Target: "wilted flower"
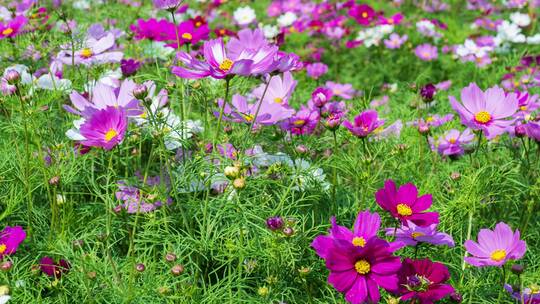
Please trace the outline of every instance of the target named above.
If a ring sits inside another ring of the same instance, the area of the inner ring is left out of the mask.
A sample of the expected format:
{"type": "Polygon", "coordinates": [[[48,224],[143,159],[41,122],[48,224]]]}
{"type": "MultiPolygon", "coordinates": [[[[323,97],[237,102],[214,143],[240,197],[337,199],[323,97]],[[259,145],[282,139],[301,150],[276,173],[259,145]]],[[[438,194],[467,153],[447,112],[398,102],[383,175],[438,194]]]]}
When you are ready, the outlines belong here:
{"type": "Polygon", "coordinates": [[[53,278],[59,279],[62,275],[64,273],[68,272],[70,268],[70,264],[65,260],[61,259],[57,262],[54,261],[51,257],[45,256],[40,261],[40,267],[41,271],[50,277],[55,277],[53,278]]]}

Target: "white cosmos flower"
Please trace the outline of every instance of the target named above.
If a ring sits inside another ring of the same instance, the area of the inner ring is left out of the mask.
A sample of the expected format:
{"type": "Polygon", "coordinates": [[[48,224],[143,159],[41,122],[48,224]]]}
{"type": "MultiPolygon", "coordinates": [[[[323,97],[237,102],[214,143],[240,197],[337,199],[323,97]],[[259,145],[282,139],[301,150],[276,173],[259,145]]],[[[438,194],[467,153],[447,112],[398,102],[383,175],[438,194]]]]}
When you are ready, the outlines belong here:
{"type": "Polygon", "coordinates": [[[279,29],[277,26],[273,25],[264,25],[263,27],[262,25],[262,30],[265,37],[265,38],[270,39],[271,39],[275,37],[279,34],[279,29]]]}
{"type": "Polygon", "coordinates": [[[240,7],[235,10],[233,14],[234,19],[238,25],[247,25],[251,23],[256,20],[256,16],[255,12],[251,7],[247,6],[243,7],[240,7]]]}
{"type": "Polygon", "coordinates": [[[279,17],[278,17],[277,21],[280,27],[287,27],[291,25],[296,21],[298,17],[292,12],[287,12],[279,17]]]}
{"type": "Polygon", "coordinates": [[[510,15],[510,20],[515,24],[521,27],[526,27],[531,23],[531,19],[529,15],[527,14],[523,14],[519,12],[516,12],[510,15]]]}
{"type": "Polygon", "coordinates": [[[527,37],[527,42],[528,44],[532,44],[535,45],[540,44],[540,33],[537,34],[533,36],[527,37]]]}

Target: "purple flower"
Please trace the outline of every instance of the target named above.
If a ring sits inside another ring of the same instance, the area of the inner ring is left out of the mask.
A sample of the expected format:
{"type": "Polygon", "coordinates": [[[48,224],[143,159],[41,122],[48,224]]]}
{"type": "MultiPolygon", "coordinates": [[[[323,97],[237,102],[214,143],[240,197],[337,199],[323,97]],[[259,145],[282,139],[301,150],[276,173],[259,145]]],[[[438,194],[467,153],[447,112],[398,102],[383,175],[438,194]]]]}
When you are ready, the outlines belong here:
{"type": "Polygon", "coordinates": [[[58,54],[58,58],[63,64],[70,65],[74,63],[76,65],[82,64],[87,66],[97,64],[111,63],[120,62],[123,56],[123,53],[119,51],[114,51],[110,50],[115,46],[115,37],[113,33],[109,33],[100,39],[88,36],[83,43],[83,47],[75,52],[73,58],[72,55],[71,49],[64,49],[58,54]]]}
{"type": "Polygon", "coordinates": [[[120,64],[121,70],[124,77],[128,77],[134,75],[138,70],[141,64],[142,63],[134,59],[121,59],[120,64]]]}
{"type": "Polygon", "coordinates": [[[522,258],[526,251],[526,242],[520,239],[520,233],[517,229],[514,233],[507,224],[501,222],[496,225],[495,230],[481,229],[478,235],[478,243],[468,239],[464,244],[464,246],[468,253],[472,255],[471,257],[465,257],[465,262],[477,267],[492,266],[502,267],[508,260],[518,260],[522,258]]]}
{"type": "Polygon", "coordinates": [[[120,108],[116,108],[108,106],[105,109],[94,112],[80,127],[80,134],[84,139],[80,141],[83,145],[95,147],[101,147],[107,150],[111,149],[123,141],[124,136],[126,132],[128,123],[127,116],[124,110],[120,108]]]}
{"type": "Polygon", "coordinates": [[[281,126],[284,129],[291,132],[292,134],[297,135],[309,134],[313,132],[318,122],[320,117],[318,112],[308,108],[302,105],[300,109],[291,117],[283,122],[281,126]]]}
{"type": "Polygon", "coordinates": [[[281,76],[277,75],[270,78],[267,89],[266,84],[262,84],[254,89],[252,93],[257,100],[259,100],[264,96],[263,102],[280,104],[286,106],[298,82],[294,80],[290,72],[286,72],[281,76]],[[266,87],[266,93],[264,92],[266,87]]]}
{"type": "MultiPolygon", "coordinates": [[[[234,94],[231,101],[232,109],[229,104],[225,104],[224,111],[224,119],[230,121],[241,123],[246,123],[251,124],[256,119],[255,123],[265,125],[272,125],[278,122],[289,118],[294,114],[294,110],[286,107],[278,103],[263,100],[261,104],[257,99],[257,103],[250,104],[244,96],[238,94],[234,94]]],[[[224,100],[219,98],[217,102],[219,107],[223,107],[224,100]]],[[[215,112],[215,116],[219,116],[220,112],[215,112]]]]}
{"type": "MultiPolygon", "coordinates": [[[[150,187],[155,188],[162,186],[168,187],[167,178],[163,183],[160,176],[151,177],[147,177],[145,181],[143,176],[139,176],[140,181],[143,182],[146,187],[144,191],[135,186],[128,186],[125,181],[118,181],[118,190],[115,194],[117,199],[124,202],[119,208],[123,208],[130,214],[152,212],[163,205],[163,201],[155,198],[159,197],[154,193],[146,188],[150,187]]],[[[164,201],[170,205],[172,202],[172,198],[168,198],[164,201]]]]}
{"type": "Polygon", "coordinates": [[[520,293],[519,289],[514,290],[512,286],[508,284],[505,284],[504,288],[512,297],[514,299],[519,303],[532,304],[540,304],[540,287],[537,285],[532,285],[534,286],[524,288],[520,293]]]}
{"type": "Polygon", "coordinates": [[[311,101],[313,102],[314,106],[318,108],[322,108],[327,102],[329,102],[332,97],[332,91],[329,89],[322,87],[318,87],[313,91],[311,97],[312,95],[311,101]]]}
{"type": "Polygon", "coordinates": [[[396,185],[393,180],[390,179],[385,182],[384,187],[378,190],[375,195],[377,203],[381,208],[389,212],[395,218],[406,224],[410,221],[419,226],[425,227],[439,222],[439,216],[437,212],[423,212],[432,206],[432,194],[426,194],[418,197],[418,191],[415,185],[411,183],[404,184],[397,189],[396,185]]]}
{"type": "Polygon", "coordinates": [[[170,10],[174,11],[180,4],[183,1],[179,0],[153,0],[154,7],[155,7],[158,9],[166,10],[170,10]]]}
{"type": "Polygon", "coordinates": [[[440,115],[436,114],[433,115],[426,118],[427,119],[421,118],[419,119],[408,123],[408,125],[412,125],[417,127],[421,134],[422,133],[426,133],[430,131],[432,127],[437,127],[441,126],[447,122],[452,120],[454,116],[453,114],[448,114],[441,117],[440,115]]]}
{"type": "Polygon", "coordinates": [[[271,217],[266,220],[266,224],[269,229],[273,231],[276,231],[282,229],[284,225],[284,223],[283,219],[279,216],[274,216],[276,217],[271,217]]]}
{"type": "Polygon", "coordinates": [[[455,156],[463,155],[465,151],[466,146],[472,143],[475,136],[474,135],[469,128],[461,132],[455,129],[452,129],[447,132],[437,140],[430,138],[430,142],[433,151],[437,151],[440,155],[455,156]]]}
{"type": "Polygon", "coordinates": [[[540,101],[538,100],[539,96],[536,94],[531,96],[528,92],[515,91],[518,102],[519,111],[515,115],[516,118],[525,119],[529,118],[532,113],[540,108],[540,101]]]}
{"type": "Polygon", "coordinates": [[[462,104],[457,101],[453,96],[449,96],[450,102],[452,107],[459,115],[463,124],[474,130],[482,130],[488,139],[492,139],[499,135],[503,134],[507,128],[513,124],[515,120],[512,117],[518,109],[518,101],[514,93],[505,94],[504,90],[497,86],[487,89],[484,93],[476,84],[472,83],[468,86],[461,90],[461,98],[462,104]]]}
{"type": "Polygon", "coordinates": [[[307,75],[312,78],[317,79],[321,77],[322,75],[326,74],[328,70],[328,66],[326,64],[319,62],[315,63],[311,63],[306,66],[307,75]]]}
{"type": "Polygon", "coordinates": [[[23,28],[27,24],[28,20],[26,17],[22,16],[18,16],[14,18],[5,23],[0,22],[0,39],[11,38],[15,37],[22,32],[23,28]]]}
{"type": "Polygon", "coordinates": [[[334,96],[338,96],[342,98],[347,100],[352,99],[355,94],[355,91],[352,85],[353,84],[342,84],[329,81],[327,81],[325,85],[327,88],[331,90],[334,96]]]}
{"type": "Polygon", "coordinates": [[[403,262],[401,269],[398,273],[399,277],[399,292],[401,295],[400,300],[405,301],[413,299],[414,302],[424,304],[434,303],[453,293],[455,289],[449,284],[444,283],[450,279],[449,271],[444,264],[432,261],[428,259],[414,260],[407,258],[403,262]]]}
{"type": "Polygon", "coordinates": [[[365,26],[369,25],[374,19],[376,15],[376,13],[374,9],[370,6],[366,4],[362,4],[358,5],[357,4],[353,4],[351,8],[350,8],[348,12],[349,16],[350,16],[355,19],[358,24],[365,26]]]}
{"type": "Polygon", "coordinates": [[[65,260],[61,259],[57,262],[54,261],[51,257],[45,256],[40,261],[40,267],[41,271],[50,277],[54,277],[55,279],[59,279],[62,275],[63,273],[68,272],[70,268],[70,264],[65,260]]]}
{"type": "Polygon", "coordinates": [[[398,49],[407,41],[408,37],[407,35],[399,36],[398,34],[394,33],[393,33],[388,37],[390,38],[386,39],[383,41],[387,49],[398,49]]]}
{"type": "Polygon", "coordinates": [[[25,240],[26,236],[26,232],[24,231],[22,227],[18,226],[11,227],[7,225],[0,233],[0,261],[7,255],[11,255],[15,253],[21,243],[25,240]]]}
{"type": "Polygon", "coordinates": [[[420,89],[420,94],[423,100],[428,103],[432,101],[437,91],[436,86],[430,83],[431,84],[427,84],[420,89]]]}
{"type": "Polygon", "coordinates": [[[385,228],[386,235],[391,236],[395,236],[397,242],[401,242],[407,246],[417,246],[418,243],[428,243],[434,245],[445,245],[450,247],[454,247],[454,241],[452,237],[448,234],[437,231],[437,224],[432,224],[428,226],[424,227],[417,226],[417,225],[410,221],[406,221],[408,222],[396,230],[395,228],[385,228]]]}
{"type": "Polygon", "coordinates": [[[415,48],[415,53],[417,57],[424,61],[430,61],[434,60],[438,58],[438,54],[437,47],[430,44],[421,44],[415,48]]]}
{"type": "Polygon", "coordinates": [[[384,120],[379,120],[377,112],[374,110],[366,110],[355,117],[352,123],[347,120],[343,122],[343,125],[354,135],[360,138],[364,138],[371,134],[375,130],[380,127],[384,124],[384,120]]]}

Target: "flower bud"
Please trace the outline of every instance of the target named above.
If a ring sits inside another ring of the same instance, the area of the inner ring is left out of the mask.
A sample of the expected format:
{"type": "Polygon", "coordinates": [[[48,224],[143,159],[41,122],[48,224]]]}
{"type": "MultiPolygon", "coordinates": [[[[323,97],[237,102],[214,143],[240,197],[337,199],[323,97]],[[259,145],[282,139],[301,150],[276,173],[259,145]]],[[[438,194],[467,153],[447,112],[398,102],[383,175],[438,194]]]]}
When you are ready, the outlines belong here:
{"type": "Polygon", "coordinates": [[[177,276],[181,275],[184,271],[184,266],[180,264],[175,264],[171,269],[171,273],[176,276],[177,276]]]}
{"type": "Polygon", "coordinates": [[[314,105],[319,108],[323,107],[331,98],[332,96],[332,91],[328,89],[320,87],[314,90],[312,94],[312,100],[314,105]]]}
{"type": "Polygon", "coordinates": [[[72,245],[74,249],[78,249],[82,248],[83,244],[84,246],[84,241],[79,239],[72,241],[72,245]]]}
{"type": "Polygon", "coordinates": [[[165,260],[168,262],[174,262],[177,258],[177,257],[174,253],[170,252],[165,255],[165,260]]]}
{"type": "Polygon", "coordinates": [[[429,133],[430,129],[428,125],[423,124],[418,126],[418,132],[421,134],[425,134],[429,133]]]}
{"type": "Polygon", "coordinates": [[[279,216],[274,216],[276,217],[271,217],[266,220],[266,224],[268,228],[269,229],[273,231],[279,230],[283,228],[284,223],[283,219],[279,216]]]}
{"type": "Polygon", "coordinates": [[[516,125],[514,129],[516,138],[517,137],[522,137],[526,135],[526,129],[524,125],[516,125]]]}
{"type": "Polygon", "coordinates": [[[224,173],[227,178],[232,179],[236,179],[240,174],[240,168],[236,166],[228,166],[224,169],[224,173]]]}
{"type": "Polygon", "coordinates": [[[161,286],[160,288],[159,286],[157,290],[159,294],[164,295],[168,294],[170,291],[170,289],[169,288],[165,286],[161,286]]]}
{"type": "Polygon", "coordinates": [[[144,100],[148,94],[148,90],[146,86],[143,84],[137,84],[133,90],[133,95],[136,99],[140,100],[144,100]]]}
{"type": "Polygon", "coordinates": [[[13,264],[11,261],[5,261],[0,264],[0,270],[4,272],[7,272],[12,268],[13,264]]]}
{"type": "Polygon", "coordinates": [[[97,277],[97,273],[95,271],[91,271],[86,274],[88,278],[92,280],[96,278],[97,277]]]}
{"type": "Polygon", "coordinates": [[[428,103],[432,102],[437,90],[435,86],[431,83],[424,86],[420,89],[420,94],[424,102],[428,103]]]}
{"type": "Polygon", "coordinates": [[[460,296],[462,295],[456,292],[455,292],[450,295],[450,299],[455,303],[461,303],[463,300],[462,296],[460,296]]]}
{"type": "Polygon", "coordinates": [[[308,148],[304,145],[297,145],[295,149],[297,153],[302,154],[304,154],[308,152],[308,148]]]}
{"type": "Polygon", "coordinates": [[[144,272],[145,270],[145,265],[142,263],[137,263],[135,266],[135,270],[138,272],[144,272]]]}
{"type": "Polygon", "coordinates": [[[19,72],[15,70],[11,69],[7,71],[5,77],[6,80],[9,85],[15,85],[19,83],[21,76],[19,72]]]}
{"type": "Polygon", "coordinates": [[[54,176],[49,179],[49,184],[52,185],[58,185],[60,181],[60,177],[58,176],[54,176]]]}
{"type": "Polygon", "coordinates": [[[452,172],[450,176],[451,179],[455,181],[459,180],[461,176],[462,175],[458,172],[452,172]]]}
{"type": "Polygon", "coordinates": [[[283,230],[284,235],[288,237],[289,237],[293,236],[295,232],[293,228],[289,227],[285,227],[283,230]]]}
{"type": "Polygon", "coordinates": [[[233,182],[233,187],[236,189],[243,189],[245,187],[246,181],[245,183],[245,178],[241,177],[242,178],[236,178],[233,182]]]}
{"type": "Polygon", "coordinates": [[[512,265],[511,269],[512,273],[513,273],[517,275],[519,275],[523,273],[524,271],[524,266],[519,264],[515,264],[513,265],[512,265]]]}

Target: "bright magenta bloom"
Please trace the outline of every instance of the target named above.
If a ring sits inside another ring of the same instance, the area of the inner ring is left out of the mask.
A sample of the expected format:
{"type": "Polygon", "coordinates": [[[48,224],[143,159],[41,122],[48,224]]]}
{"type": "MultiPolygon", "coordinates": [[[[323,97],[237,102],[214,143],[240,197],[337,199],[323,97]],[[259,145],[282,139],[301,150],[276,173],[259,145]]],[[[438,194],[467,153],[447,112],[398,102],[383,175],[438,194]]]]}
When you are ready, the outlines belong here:
{"type": "Polygon", "coordinates": [[[110,150],[118,144],[122,142],[126,131],[128,122],[126,112],[121,108],[109,107],[102,110],[99,110],[93,113],[80,128],[80,134],[85,138],[81,142],[83,145],[97,147],[101,147],[107,150],[110,150]]]}
{"type": "Polygon", "coordinates": [[[398,190],[393,180],[390,179],[385,182],[384,188],[378,190],[375,195],[377,203],[385,210],[391,213],[393,217],[400,220],[403,224],[407,224],[408,220],[419,226],[424,227],[438,223],[439,221],[437,212],[423,212],[432,206],[432,198],[431,194],[426,194],[418,197],[418,191],[415,185],[410,183],[400,186],[398,190]]]}
{"type": "Polygon", "coordinates": [[[518,111],[518,101],[514,93],[505,94],[504,90],[497,86],[487,89],[484,93],[476,84],[472,83],[468,86],[461,90],[461,104],[453,96],[449,96],[450,102],[452,107],[459,115],[463,124],[474,130],[481,130],[489,140],[504,133],[507,128],[513,124],[515,120],[512,116],[518,111]]]}
{"type": "Polygon", "coordinates": [[[517,229],[514,233],[507,224],[501,222],[496,225],[495,230],[481,229],[478,235],[478,243],[468,239],[464,244],[465,249],[473,256],[469,257],[465,257],[465,262],[477,267],[492,266],[502,267],[508,260],[518,260],[522,258],[526,251],[526,242],[520,239],[520,233],[517,229]]]}
{"type": "Polygon", "coordinates": [[[343,124],[352,134],[360,138],[365,138],[378,128],[384,124],[384,120],[379,120],[377,112],[374,110],[366,110],[355,117],[353,122],[348,121],[344,121],[343,124]]]}
{"type": "Polygon", "coordinates": [[[19,246],[26,238],[26,234],[22,227],[18,226],[11,227],[7,225],[0,233],[0,260],[2,260],[5,255],[10,255],[14,254],[19,246]]]}
{"type": "Polygon", "coordinates": [[[402,267],[398,273],[400,278],[399,285],[401,295],[400,300],[407,301],[415,298],[419,304],[432,304],[453,293],[454,289],[451,285],[444,283],[450,279],[450,275],[447,268],[444,264],[432,261],[428,259],[414,260],[407,258],[403,261],[402,267]]]}
{"type": "Polygon", "coordinates": [[[19,34],[20,34],[22,30],[28,21],[27,17],[22,16],[18,16],[13,19],[4,24],[4,23],[0,22],[0,40],[6,38],[11,38],[15,37],[19,34]]]}

